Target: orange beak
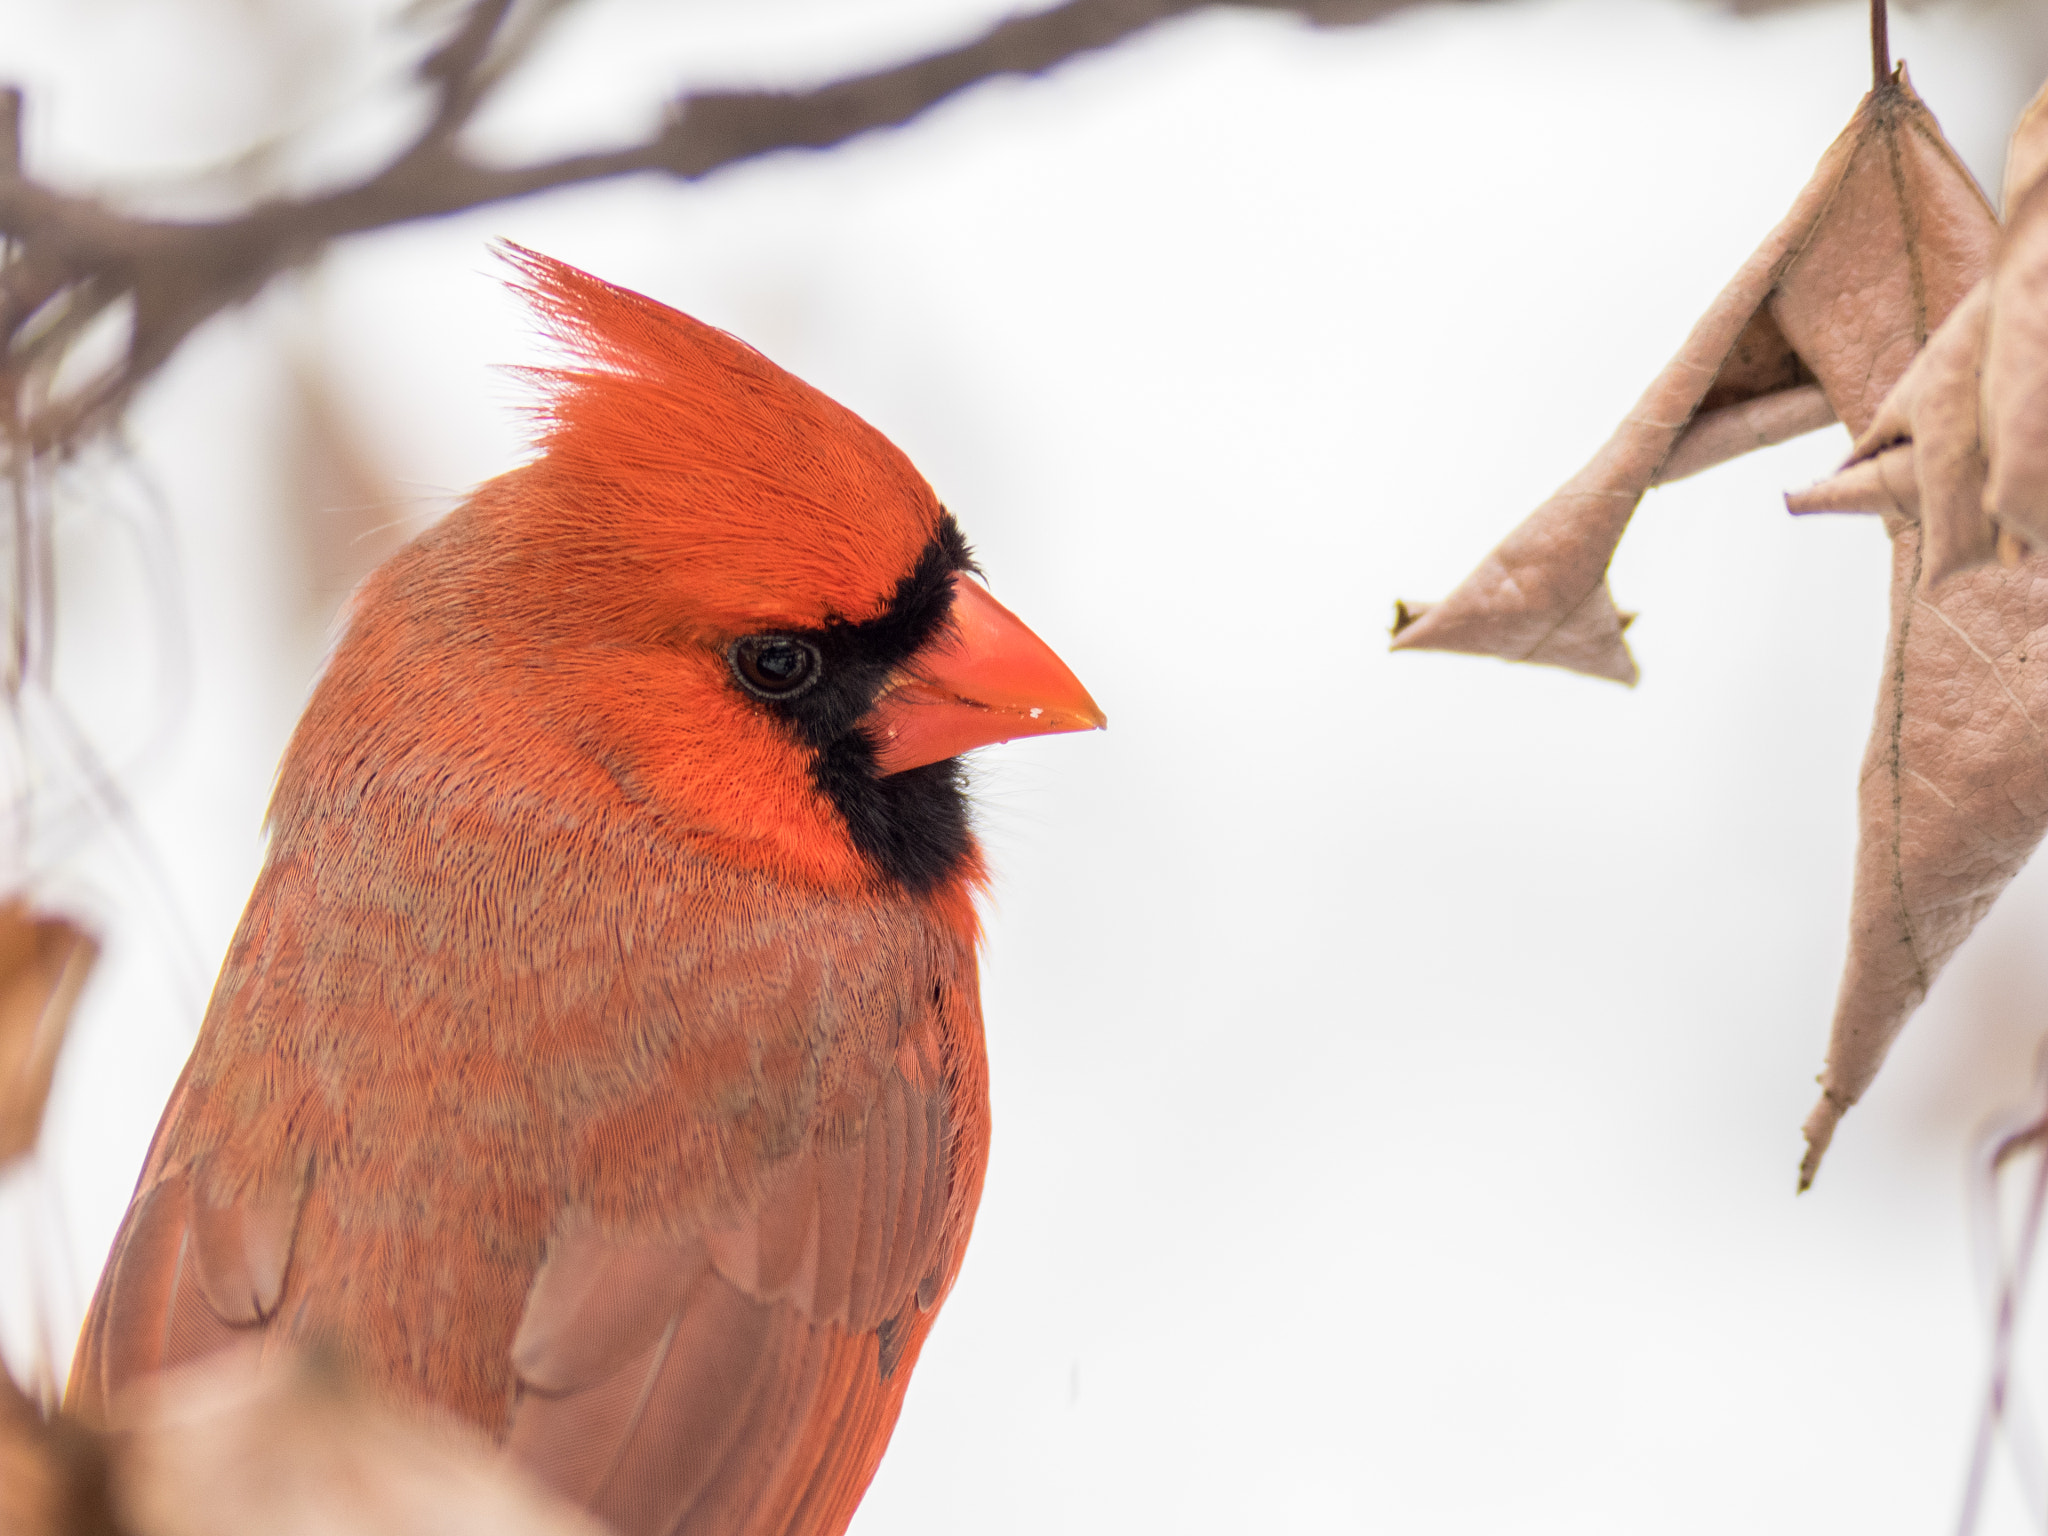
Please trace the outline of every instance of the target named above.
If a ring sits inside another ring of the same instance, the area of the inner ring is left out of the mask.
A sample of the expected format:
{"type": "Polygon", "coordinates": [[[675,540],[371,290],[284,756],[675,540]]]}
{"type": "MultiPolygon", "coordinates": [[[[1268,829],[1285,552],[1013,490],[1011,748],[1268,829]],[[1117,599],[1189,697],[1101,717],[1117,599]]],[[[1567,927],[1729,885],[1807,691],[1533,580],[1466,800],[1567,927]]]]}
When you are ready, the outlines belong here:
{"type": "Polygon", "coordinates": [[[976,582],[961,572],[953,578],[953,604],[945,631],[910,662],[872,706],[866,725],[883,776],[951,758],[973,748],[1027,736],[1102,728],[1107,720],[1080,682],[1047,645],[976,582]]]}

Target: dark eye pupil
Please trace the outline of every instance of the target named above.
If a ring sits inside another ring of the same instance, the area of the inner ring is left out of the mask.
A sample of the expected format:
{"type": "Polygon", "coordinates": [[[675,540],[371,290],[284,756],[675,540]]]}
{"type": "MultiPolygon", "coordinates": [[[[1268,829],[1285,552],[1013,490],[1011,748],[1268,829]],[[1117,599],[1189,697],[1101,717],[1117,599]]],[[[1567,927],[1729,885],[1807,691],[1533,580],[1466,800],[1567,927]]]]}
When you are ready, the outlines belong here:
{"type": "Polygon", "coordinates": [[[756,693],[772,697],[786,697],[800,690],[813,680],[818,664],[817,652],[808,643],[788,637],[758,636],[743,639],[735,646],[732,657],[734,670],[743,684],[756,693]]]}

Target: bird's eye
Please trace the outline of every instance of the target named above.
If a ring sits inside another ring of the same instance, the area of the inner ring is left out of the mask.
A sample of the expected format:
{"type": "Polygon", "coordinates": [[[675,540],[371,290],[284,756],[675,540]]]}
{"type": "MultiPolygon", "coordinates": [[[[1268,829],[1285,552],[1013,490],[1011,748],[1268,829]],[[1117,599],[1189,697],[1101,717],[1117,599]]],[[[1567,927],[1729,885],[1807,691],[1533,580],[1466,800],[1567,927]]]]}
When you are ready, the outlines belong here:
{"type": "Polygon", "coordinates": [[[804,640],[779,634],[744,637],[733,645],[729,658],[734,675],[749,692],[766,699],[786,700],[802,694],[816,682],[821,671],[821,658],[816,648],[804,640]]]}

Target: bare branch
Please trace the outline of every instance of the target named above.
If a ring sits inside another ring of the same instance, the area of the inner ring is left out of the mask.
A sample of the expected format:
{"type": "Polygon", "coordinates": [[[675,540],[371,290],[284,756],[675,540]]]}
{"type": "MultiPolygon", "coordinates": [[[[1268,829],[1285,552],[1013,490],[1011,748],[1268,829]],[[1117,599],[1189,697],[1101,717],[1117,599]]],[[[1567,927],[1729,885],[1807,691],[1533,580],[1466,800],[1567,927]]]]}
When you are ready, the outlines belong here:
{"type": "Polygon", "coordinates": [[[440,142],[455,134],[473,113],[488,85],[482,65],[515,0],[474,0],[459,25],[419,66],[419,76],[438,87],[439,101],[433,118],[421,139],[422,144],[440,142]]]}
{"type": "Polygon", "coordinates": [[[21,125],[24,96],[18,87],[0,88],[0,174],[19,175],[21,168],[21,125]]]}
{"type": "MultiPolygon", "coordinates": [[[[418,67],[439,92],[436,111],[418,137],[380,171],[359,184],[315,196],[264,203],[223,221],[184,223],[142,219],[39,185],[0,153],[0,232],[9,242],[0,274],[0,381],[15,399],[13,417],[33,454],[65,450],[114,421],[133,393],[206,318],[259,292],[277,274],[315,258],[338,237],[581,183],[652,170],[688,181],[780,149],[826,149],[874,129],[900,126],[977,83],[1002,76],[1040,74],[1082,54],[1109,47],[1168,18],[1215,7],[1224,0],[1069,0],[1040,12],[1006,19],[965,44],[889,68],[800,91],[706,91],[676,101],[659,129],[642,143],[527,165],[491,167],[465,155],[457,142],[461,130],[563,0],[539,0],[522,12],[514,0],[472,0],[449,35],[418,67]],[[46,397],[64,348],[108,306],[128,299],[134,306],[129,349],[117,366],[60,400],[46,397]],[[35,321],[62,297],[61,323],[39,329],[35,321]]],[[[1238,5],[1286,11],[1320,22],[1365,21],[1415,0],[1235,0],[1238,5]]],[[[9,101],[0,99],[0,152],[8,149],[9,101]]]]}

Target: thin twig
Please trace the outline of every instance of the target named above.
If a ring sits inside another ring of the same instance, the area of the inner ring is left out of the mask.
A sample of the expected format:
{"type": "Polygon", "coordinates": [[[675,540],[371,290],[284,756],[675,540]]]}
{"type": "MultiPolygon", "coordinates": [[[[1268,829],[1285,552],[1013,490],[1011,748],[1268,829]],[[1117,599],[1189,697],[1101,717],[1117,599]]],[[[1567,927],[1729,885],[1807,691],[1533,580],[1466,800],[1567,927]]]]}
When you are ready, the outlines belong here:
{"type": "Polygon", "coordinates": [[[439,98],[434,115],[419,143],[438,143],[452,136],[472,115],[488,84],[482,65],[514,0],[475,0],[458,25],[442,45],[427,56],[418,69],[420,77],[437,85],[439,98]]]}
{"type": "Polygon", "coordinates": [[[2016,1373],[2014,1356],[2021,1312],[2048,1203],[2048,1043],[2037,1054],[2034,1103],[1986,1131],[1977,1148],[1971,1182],[1971,1214],[1977,1269],[1991,1327],[1987,1380],[1971,1448],[1956,1536],[1974,1536],[1984,1505],[1996,1442],[2003,1433],[2032,1523],[2039,1527],[2048,1516],[2048,1487],[2033,1426],[2016,1373]],[[2030,1149],[2038,1156],[2013,1254],[2006,1254],[2000,1212],[2000,1176],[2006,1164],[2030,1149]]]}

